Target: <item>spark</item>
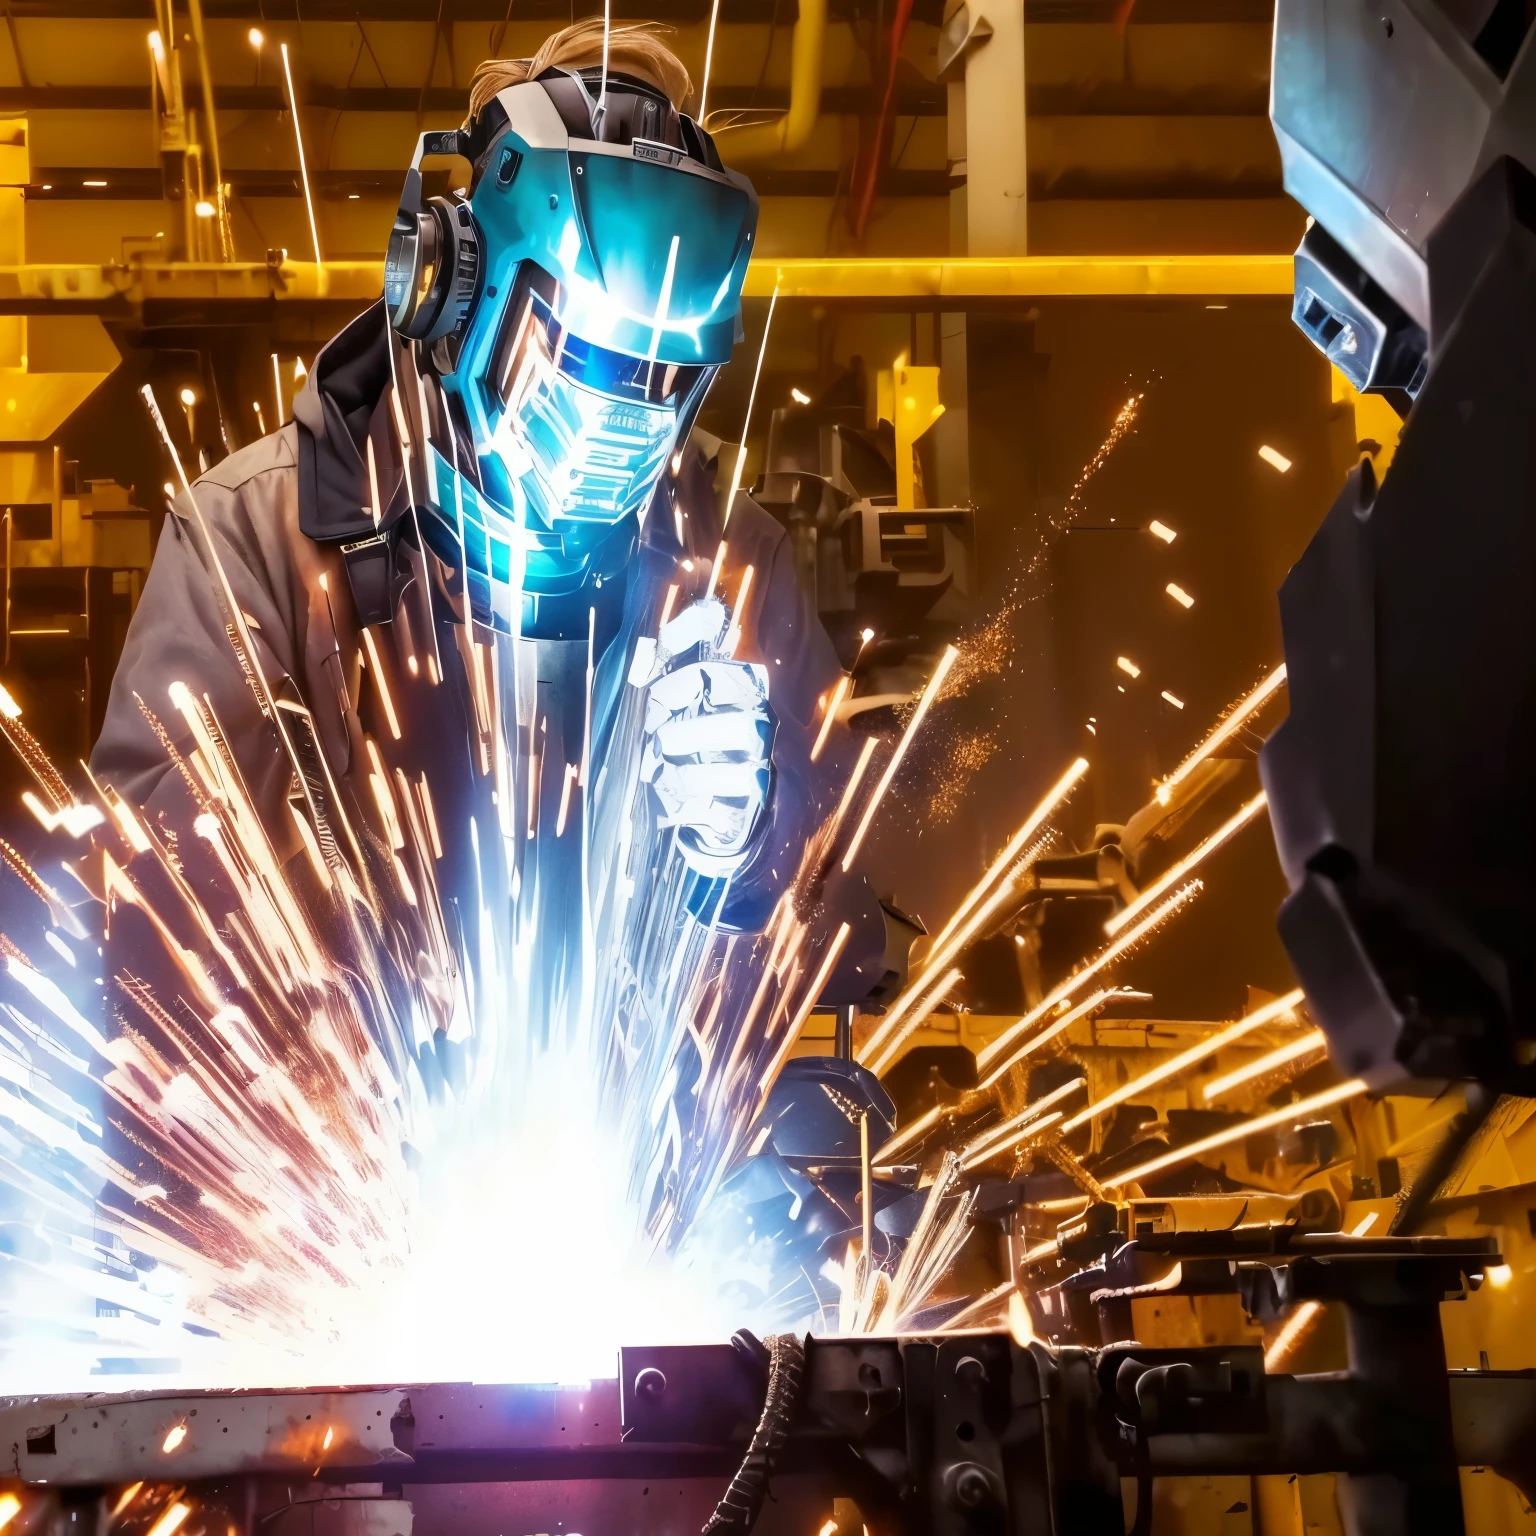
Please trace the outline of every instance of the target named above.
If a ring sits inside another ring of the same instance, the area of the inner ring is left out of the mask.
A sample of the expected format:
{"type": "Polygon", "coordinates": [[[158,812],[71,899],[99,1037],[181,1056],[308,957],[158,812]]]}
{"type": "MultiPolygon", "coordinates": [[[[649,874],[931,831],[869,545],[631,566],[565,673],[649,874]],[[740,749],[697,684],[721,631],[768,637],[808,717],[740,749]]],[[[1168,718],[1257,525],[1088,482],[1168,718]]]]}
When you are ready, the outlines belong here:
{"type": "Polygon", "coordinates": [[[1224,1075],[1211,1079],[1204,1084],[1201,1093],[1207,1103],[1222,1097],[1235,1088],[1261,1077],[1302,1058],[1327,1049],[1327,1040],[1322,1030],[1314,1029],[1283,1045],[1224,1075]]]}
{"type": "MultiPolygon", "coordinates": [[[[724,545],[724,537],[734,505],[735,495],[740,487],[746,459],[748,442],[756,395],[771,332],[779,289],[776,281],[771,297],[749,394],[741,441],[736,457],[726,498],[722,524],[721,549],[724,545]]],[[[705,596],[712,596],[719,571],[719,556],[705,596]]]]}
{"type": "Polygon", "coordinates": [[[1080,1019],[1092,1013],[1110,999],[1118,995],[1118,988],[1101,988],[1092,993],[1088,998],[1078,1003],[1028,1040],[1010,1061],[1009,1066],[1015,1066],[1028,1056],[1035,1053],[1066,1030],[1080,1019]]]}
{"type": "Polygon", "coordinates": [[[1165,586],[1165,592],[1186,610],[1192,608],[1194,604],[1194,598],[1184,589],[1176,583],[1170,582],[1165,586]]]}
{"type": "MultiPolygon", "coordinates": [[[[1000,675],[1010,664],[1017,647],[1013,628],[1017,607],[1008,602],[987,623],[964,638],[956,664],[946,684],[942,698],[946,700],[963,695],[985,678],[1000,675]]],[[[864,631],[863,642],[867,645],[874,636],[873,630],[864,631]]]]}
{"type": "Polygon", "coordinates": [[[1146,1178],[1258,1133],[1289,1123],[1299,1123],[1309,1115],[1342,1104],[1367,1092],[1368,1085],[1359,1078],[1346,1081],[1269,1113],[1248,1119],[1150,1160],[1115,1176],[1109,1183],[1121,1188],[1133,1183],[1142,1183],[1146,1178]]]}
{"type": "Polygon", "coordinates": [[[1148,531],[1156,537],[1166,543],[1171,544],[1177,537],[1176,531],[1166,525],[1159,520],[1153,519],[1148,526],[1148,531]]]}
{"type": "Polygon", "coordinates": [[[1006,1303],[1010,1295],[1018,1293],[1014,1280],[1008,1280],[977,1298],[947,1321],[944,1327],[946,1332],[960,1329],[973,1325],[989,1315],[998,1305],[1006,1303]]]}
{"type": "MultiPolygon", "coordinates": [[[[306,162],[300,117],[292,77],[287,42],[282,42],[280,47],[299,162],[300,173],[312,239],[312,245],[315,263],[323,270],[323,261],[306,162]]],[[[168,1536],[167,1532],[158,1536],[168,1536]]]]}
{"type": "Polygon", "coordinates": [[[149,1529],[147,1536],[174,1536],[191,1513],[191,1506],[179,1500],[170,1505],[149,1529]]]}
{"type": "Polygon", "coordinates": [[[1156,796],[1161,804],[1170,804],[1173,790],[1188,777],[1191,772],[1242,729],[1286,681],[1286,665],[1282,662],[1252,692],[1236,703],[1194,751],[1166,778],[1157,787],[1156,796]]]}
{"type": "MultiPolygon", "coordinates": [[[[1127,952],[1191,900],[1203,887],[1199,880],[1192,880],[1144,915],[1137,923],[1122,933],[1094,958],[1059,985],[1036,1007],[1003,1032],[977,1055],[978,1068],[985,1070],[1019,1038],[1076,993],[1100,971],[1127,952]]],[[[993,1070],[982,1086],[988,1086],[999,1078],[1017,1058],[1011,1057],[993,1070]]]]}
{"type": "Polygon", "coordinates": [[[1117,656],[1116,665],[1119,670],[1133,679],[1139,678],[1142,670],[1135,662],[1124,656],[1117,656]]]}
{"type": "Polygon", "coordinates": [[[955,646],[948,645],[928,682],[892,756],[866,806],[842,862],[842,869],[846,873],[850,870],[882,800],[896,774],[910,745],[959,653],[955,646]]]}
{"type": "Polygon", "coordinates": [[[1062,1113],[1046,1114],[1066,1099],[1086,1089],[1087,1077],[1077,1077],[1046,1094],[1026,1107],[1023,1111],[975,1138],[960,1152],[960,1168],[965,1171],[1014,1146],[1025,1137],[1061,1120],[1062,1113]]]}
{"type": "Polygon", "coordinates": [[[0,1530],[9,1525],[21,1510],[21,1502],[16,1494],[8,1492],[0,1496],[0,1530]]]}
{"type": "Polygon", "coordinates": [[[1176,709],[1182,710],[1185,706],[1184,702],[1168,690],[1162,690],[1160,697],[1176,709]]]}
{"type": "MultiPolygon", "coordinates": [[[[1264,1363],[1266,1372],[1278,1372],[1304,1336],[1312,1327],[1323,1311],[1321,1302],[1307,1301],[1294,1309],[1265,1352],[1264,1363]]],[[[1379,1215],[1375,1212],[1370,1212],[1349,1231],[1351,1236],[1364,1236],[1376,1223],[1379,1215]]]]}
{"type": "Polygon", "coordinates": [[[168,1454],[174,1452],[185,1440],[188,1432],[185,1423],[178,1423],[171,1428],[163,1439],[162,1452],[168,1454]]]}
{"type": "Polygon", "coordinates": [[[1265,1025],[1293,1014],[1303,995],[1299,988],[1263,1006],[1118,1088],[1088,1106],[1065,1123],[1062,1131],[1066,1134],[1158,1084],[1179,1076],[1222,1049],[1265,1025]]]}
{"type": "Polygon", "coordinates": [[[970,779],[995,756],[1001,746],[996,733],[990,729],[981,728],[970,731],[955,731],[947,743],[948,751],[934,792],[928,801],[925,820],[929,827],[942,827],[952,821],[964,803],[970,779]]]}
{"type": "Polygon", "coordinates": [[[1136,899],[1104,923],[1105,932],[1112,937],[1172,887],[1192,872],[1210,855],[1221,848],[1267,807],[1267,794],[1262,791],[1246,803],[1204,841],[1139,893],[1136,899]]]}
{"type": "Polygon", "coordinates": [[[331,1448],[334,1438],[334,1427],[328,1426],[325,1432],[322,1443],[322,1450],[327,1451],[331,1448]]]}
{"type": "Polygon", "coordinates": [[[143,1489],[144,1485],[143,1481],[137,1481],[130,1484],[124,1489],[115,1502],[110,1513],[110,1520],[115,1521],[132,1502],[143,1489]]]}
{"type": "Polygon", "coordinates": [[[812,397],[797,387],[792,387],[790,392],[792,400],[796,403],[802,405],[809,405],[812,397]]]}
{"type": "MultiPolygon", "coordinates": [[[[1078,757],[1046,793],[962,901],[936,937],[927,955],[917,968],[913,980],[943,968],[970,939],[995,908],[996,896],[989,906],[987,897],[1001,879],[1006,889],[1024,870],[1017,864],[1029,841],[1036,837],[1088,771],[1088,760],[1078,757]]],[[[909,1004],[899,998],[884,1022],[886,1028],[894,1027],[909,1004]]],[[[872,1038],[866,1048],[878,1048],[878,1042],[872,1038]]]]}
{"type": "MultiPolygon", "coordinates": [[[[1104,439],[1082,469],[1068,494],[1061,513],[1052,519],[1051,528],[1054,533],[1064,532],[1074,524],[1082,512],[1087,488],[1125,437],[1134,430],[1145,395],[1139,392],[1128,397],[1117,412],[1104,439]]],[[[1013,602],[1025,601],[1028,595],[1026,588],[1045,566],[1053,541],[1047,536],[1012,583],[1013,602]]]]}
{"type": "Polygon", "coordinates": [[[879,1077],[894,1063],[903,1044],[950,994],[963,977],[958,969],[951,969],[925,997],[921,1007],[910,1013],[902,1027],[869,1065],[869,1069],[879,1077]]]}
{"type": "Polygon", "coordinates": [[[848,695],[852,685],[852,678],[843,673],[839,678],[826,705],[821,724],[810,754],[810,761],[817,762],[825,746],[841,705],[848,695]]]}
{"type": "Polygon", "coordinates": [[[1267,444],[1258,448],[1258,456],[1265,462],[1282,474],[1287,473],[1292,466],[1292,461],[1277,450],[1267,444]]]}
{"type": "Polygon", "coordinates": [[[364,627],[362,632],[371,672],[383,706],[390,735],[397,741],[402,738],[401,728],[372,628],[364,627]]]}

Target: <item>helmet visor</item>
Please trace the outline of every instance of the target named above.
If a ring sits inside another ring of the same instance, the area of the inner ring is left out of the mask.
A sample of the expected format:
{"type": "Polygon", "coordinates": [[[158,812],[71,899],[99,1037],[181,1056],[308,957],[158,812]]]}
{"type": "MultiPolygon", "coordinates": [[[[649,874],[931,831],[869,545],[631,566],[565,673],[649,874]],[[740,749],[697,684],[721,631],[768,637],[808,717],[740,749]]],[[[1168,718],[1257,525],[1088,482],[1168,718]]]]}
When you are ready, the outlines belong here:
{"type": "Polygon", "coordinates": [[[515,290],[483,384],[494,431],[479,453],[496,461],[535,523],[553,529],[562,520],[613,524],[646,504],[664,469],[688,405],[706,385],[715,369],[704,365],[680,365],[611,350],[580,337],[561,324],[555,281],[536,269],[515,290]]]}

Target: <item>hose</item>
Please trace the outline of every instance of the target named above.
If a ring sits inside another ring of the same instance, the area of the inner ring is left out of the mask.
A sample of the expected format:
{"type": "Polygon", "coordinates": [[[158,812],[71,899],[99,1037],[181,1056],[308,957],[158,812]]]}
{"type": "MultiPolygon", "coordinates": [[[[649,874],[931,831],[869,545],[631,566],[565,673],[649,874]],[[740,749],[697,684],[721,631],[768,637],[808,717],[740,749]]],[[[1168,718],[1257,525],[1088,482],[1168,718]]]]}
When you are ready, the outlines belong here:
{"type": "Polygon", "coordinates": [[[745,1536],[755,1525],[775,1462],[788,1437],[791,1418],[798,1404],[805,1362],[805,1344],[794,1334],[777,1334],[765,1339],[768,1358],[767,1388],[761,1414],[744,1459],[702,1531],[702,1536],[745,1536]]]}

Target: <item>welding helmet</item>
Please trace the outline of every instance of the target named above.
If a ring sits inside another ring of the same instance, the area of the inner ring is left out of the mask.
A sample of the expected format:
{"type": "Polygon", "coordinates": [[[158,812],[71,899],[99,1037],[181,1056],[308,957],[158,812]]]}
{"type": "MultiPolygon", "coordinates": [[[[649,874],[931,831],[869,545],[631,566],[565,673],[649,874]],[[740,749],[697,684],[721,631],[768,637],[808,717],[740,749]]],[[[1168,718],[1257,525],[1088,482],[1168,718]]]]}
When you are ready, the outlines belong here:
{"type": "Polygon", "coordinates": [[[466,132],[421,135],[385,259],[385,304],[397,333],[414,342],[441,389],[443,413],[426,445],[429,512],[423,536],[450,565],[464,569],[467,595],[477,621],[505,631],[515,627],[514,604],[561,598],[623,568],[664,471],[740,333],[740,296],[756,227],[757,200],[748,180],[723,168],[710,138],[653,86],[625,75],[555,69],[499,92],[466,132]],[[444,153],[470,159],[474,175],[467,195],[422,200],[421,162],[444,153]]]}
{"type": "Polygon", "coordinates": [[[1453,316],[1431,316],[1428,244],[1450,209],[1497,157],[1508,156],[1536,172],[1536,60],[1527,44],[1531,10],[1522,0],[1369,0],[1277,0],[1270,114],[1281,154],[1285,188],[1314,218],[1296,254],[1294,320],[1360,391],[1418,393],[1436,331],[1453,316]]]}

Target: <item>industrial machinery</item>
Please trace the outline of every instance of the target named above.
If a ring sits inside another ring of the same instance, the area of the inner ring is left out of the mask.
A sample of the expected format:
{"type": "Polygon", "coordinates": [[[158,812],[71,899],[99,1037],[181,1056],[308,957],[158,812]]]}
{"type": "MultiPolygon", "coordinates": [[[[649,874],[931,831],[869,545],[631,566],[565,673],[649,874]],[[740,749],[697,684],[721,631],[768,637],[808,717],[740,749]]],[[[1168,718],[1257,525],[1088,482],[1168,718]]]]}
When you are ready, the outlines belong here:
{"type": "Polygon", "coordinates": [[[87,1527],[398,1536],[516,1530],[764,1531],[1122,1536],[1130,1503],[1137,1533],[1150,1530],[1150,1487],[1160,1475],[1239,1474],[1252,1479],[1262,1521],[1280,1523],[1298,1473],[1340,1472],[1362,1529],[1446,1533],[1462,1529],[1456,1467],[1478,1464],[1516,1479],[1530,1496],[1536,1456],[1536,1374],[1446,1370],[1434,1313],[1497,1258],[1483,1245],[1432,1239],[1338,1240],[1285,1227],[1176,1239],[1136,1238],[1107,1252],[1103,1292],[1042,1293],[1077,1318],[1086,1306],[1108,1320],[1136,1287],[1155,1286],[1158,1266],[1240,1292],[1255,1309],[1326,1297],[1344,1302],[1350,1319],[1351,1372],[1319,1378],[1267,1373],[1255,1348],[1147,1349],[1135,1343],[1022,1343],[1006,1333],[762,1341],[741,1333],[730,1344],[623,1350],[617,1379],[566,1387],[439,1385],[276,1392],[105,1395],[0,1402],[0,1433],[24,1530],[58,1532],[87,1527]]]}

